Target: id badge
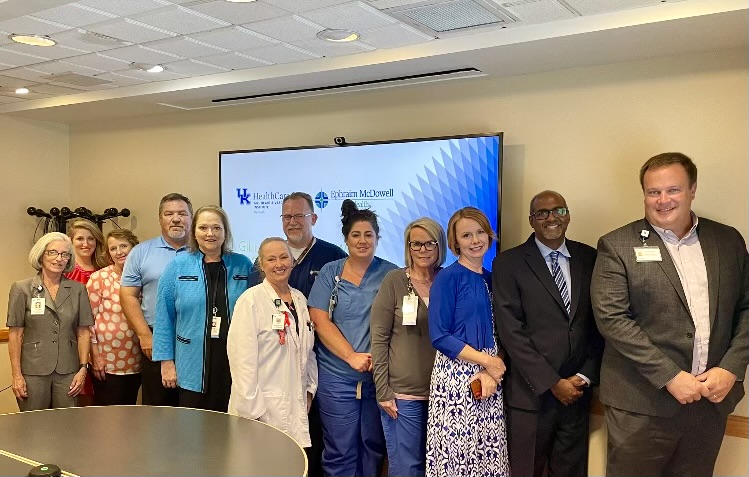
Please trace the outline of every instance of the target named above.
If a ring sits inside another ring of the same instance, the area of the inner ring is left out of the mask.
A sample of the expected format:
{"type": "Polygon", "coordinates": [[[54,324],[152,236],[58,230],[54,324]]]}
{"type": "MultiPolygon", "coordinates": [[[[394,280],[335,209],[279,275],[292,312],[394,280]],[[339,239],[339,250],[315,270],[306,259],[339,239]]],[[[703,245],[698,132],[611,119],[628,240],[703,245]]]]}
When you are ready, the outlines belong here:
{"type": "Polygon", "coordinates": [[[661,262],[662,260],[660,248],[656,246],[643,246],[641,247],[634,247],[635,256],[638,263],[647,262],[661,262]]]}
{"type": "Polygon", "coordinates": [[[410,294],[403,297],[402,310],[403,318],[402,325],[407,326],[411,326],[416,325],[417,314],[418,306],[418,297],[414,294],[410,294]]]}
{"type": "Polygon", "coordinates": [[[211,338],[219,338],[220,336],[220,330],[221,322],[222,318],[218,316],[214,316],[212,317],[211,326],[211,338]]]}
{"type": "Polygon", "coordinates": [[[31,310],[30,315],[43,315],[45,307],[45,297],[40,297],[36,298],[31,298],[31,310]]]}
{"type": "Polygon", "coordinates": [[[272,316],[272,330],[282,331],[285,327],[285,315],[282,313],[273,313],[272,316]]]}

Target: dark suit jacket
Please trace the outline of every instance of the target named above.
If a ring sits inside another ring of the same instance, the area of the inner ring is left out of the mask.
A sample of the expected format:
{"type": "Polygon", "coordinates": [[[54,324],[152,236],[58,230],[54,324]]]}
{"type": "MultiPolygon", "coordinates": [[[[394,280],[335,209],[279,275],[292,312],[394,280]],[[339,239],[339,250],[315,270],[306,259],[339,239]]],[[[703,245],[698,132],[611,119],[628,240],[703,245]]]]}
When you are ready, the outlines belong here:
{"type": "Polygon", "coordinates": [[[23,327],[24,331],[21,353],[21,370],[23,375],[48,375],[55,371],[60,374],[66,374],[78,371],[80,364],[78,353],[77,333],[78,327],[93,325],[92,310],[85,287],[78,282],[62,277],[55,302],[45,288],[41,294],[37,289],[42,283],[40,275],[11,284],[9,297],[7,327],[23,327]],[[30,309],[32,297],[45,297],[45,314],[32,315],[30,309]]]}
{"type": "Polygon", "coordinates": [[[590,280],[596,257],[595,248],[567,239],[566,244],[570,254],[571,296],[571,313],[568,317],[559,291],[532,234],[524,244],[504,252],[496,257],[493,266],[494,318],[501,346],[508,352],[508,369],[504,381],[506,402],[511,406],[528,410],[538,410],[540,406],[539,396],[547,391],[561,379],[580,373],[596,384],[599,376],[601,340],[594,323],[589,292],[590,280]]]}
{"type": "MultiPolygon", "coordinates": [[[[679,276],[667,249],[663,242],[647,221],[642,218],[602,237],[598,244],[598,256],[592,283],[593,306],[598,327],[606,341],[601,373],[601,402],[616,408],[653,416],[673,416],[679,411],[680,403],[666,390],[665,385],[682,370],[690,372],[692,367],[694,326],[679,276]],[[637,263],[633,247],[641,246],[640,234],[643,229],[651,231],[646,244],[661,248],[662,262],[637,263]]],[[[705,261],[708,280],[710,335],[707,369],[717,366],[731,371],[742,381],[749,362],[749,261],[744,240],[736,229],[699,217],[697,231],[705,261]]],[[[731,413],[745,392],[739,381],[717,407],[722,414],[731,413]]]]}

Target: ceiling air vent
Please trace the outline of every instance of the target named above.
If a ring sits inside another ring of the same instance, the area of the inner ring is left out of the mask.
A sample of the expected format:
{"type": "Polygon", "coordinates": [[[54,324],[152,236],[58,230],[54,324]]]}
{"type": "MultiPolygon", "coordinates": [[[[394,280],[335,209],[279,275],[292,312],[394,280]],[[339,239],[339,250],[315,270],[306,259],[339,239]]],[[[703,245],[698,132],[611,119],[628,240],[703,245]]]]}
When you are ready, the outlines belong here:
{"type": "Polygon", "coordinates": [[[428,2],[423,2],[385,9],[384,12],[430,35],[438,35],[473,28],[491,26],[501,26],[515,21],[496,6],[483,0],[450,0],[436,1],[432,0],[428,2]]]}
{"type": "Polygon", "coordinates": [[[88,76],[78,74],[71,72],[61,72],[63,73],[51,74],[44,77],[47,81],[67,84],[84,87],[97,86],[110,83],[112,82],[110,81],[88,76]]]}

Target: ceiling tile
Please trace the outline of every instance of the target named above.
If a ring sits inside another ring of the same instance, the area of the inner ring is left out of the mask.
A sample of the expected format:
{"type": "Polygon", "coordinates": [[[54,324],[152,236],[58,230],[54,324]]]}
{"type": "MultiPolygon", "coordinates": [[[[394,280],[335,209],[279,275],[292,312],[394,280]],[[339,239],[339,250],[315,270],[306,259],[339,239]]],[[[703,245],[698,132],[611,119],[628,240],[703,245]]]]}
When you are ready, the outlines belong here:
{"type": "Polygon", "coordinates": [[[277,42],[272,39],[240,27],[230,27],[209,32],[190,35],[191,38],[229,50],[242,50],[267,46],[271,46],[277,42]]]}
{"type": "Polygon", "coordinates": [[[144,80],[148,82],[153,82],[182,79],[188,76],[166,71],[159,73],[151,73],[144,71],[133,69],[120,71],[113,72],[121,75],[144,80]]]}
{"type": "Polygon", "coordinates": [[[188,59],[176,62],[165,64],[165,68],[169,71],[190,76],[199,76],[220,73],[228,71],[231,69],[210,64],[197,60],[188,59]]]}
{"type": "Polygon", "coordinates": [[[202,42],[186,37],[178,37],[178,38],[163,40],[147,44],[148,47],[156,50],[173,54],[185,58],[191,58],[210,55],[228,51],[222,48],[202,42]]]}
{"type": "Polygon", "coordinates": [[[3,91],[1,87],[0,89],[0,104],[8,104],[21,102],[27,100],[22,97],[13,96],[5,95],[8,93],[3,93],[3,91]]]}
{"type": "Polygon", "coordinates": [[[129,42],[122,42],[116,39],[112,38],[92,32],[88,32],[83,29],[74,29],[54,35],[54,39],[58,42],[58,47],[62,46],[82,50],[89,52],[103,51],[124,46],[130,44],[129,42]]]}
{"type": "Polygon", "coordinates": [[[294,15],[242,25],[247,29],[285,42],[291,42],[314,38],[318,32],[325,28],[300,16],[294,15]]]}
{"type": "MultiPolygon", "coordinates": [[[[499,3],[503,8],[518,18],[524,23],[541,23],[571,18],[577,15],[553,0],[537,0],[533,1],[523,0],[512,0],[499,3]]],[[[605,3],[603,0],[597,0],[601,3],[605,3]]]]}
{"type": "Polygon", "coordinates": [[[126,16],[154,9],[163,8],[164,3],[156,0],[78,0],[77,3],[90,6],[100,10],[122,16],[126,16]]]}
{"type": "Polygon", "coordinates": [[[418,31],[404,24],[395,24],[371,29],[362,31],[360,41],[375,48],[394,48],[414,44],[422,43],[433,40],[433,37],[418,31]]]}
{"type": "Polygon", "coordinates": [[[231,23],[216,19],[192,10],[182,7],[170,7],[160,10],[142,14],[132,17],[137,21],[163,29],[183,34],[188,34],[211,30],[231,25],[231,23]]]}
{"type": "Polygon", "coordinates": [[[259,21],[288,15],[287,11],[281,9],[268,4],[259,2],[247,3],[233,3],[222,0],[216,0],[216,1],[201,3],[189,6],[190,9],[233,24],[240,24],[259,21]]]}
{"type": "Polygon", "coordinates": [[[177,33],[164,30],[129,19],[124,18],[113,21],[91,26],[88,30],[118,39],[135,43],[140,43],[162,39],[177,36],[177,33]]]}
{"type": "Polygon", "coordinates": [[[34,82],[29,80],[6,76],[4,71],[2,76],[0,74],[0,86],[3,90],[10,89],[15,90],[15,88],[24,87],[34,82]]]}
{"type": "Polygon", "coordinates": [[[89,53],[90,52],[66,47],[58,44],[57,46],[49,47],[41,47],[15,43],[13,44],[4,46],[3,49],[23,54],[31,55],[44,58],[47,60],[65,58],[89,53]]]}
{"type": "Polygon", "coordinates": [[[280,44],[275,46],[259,49],[249,50],[245,53],[256,58],[277,64],[296,62],[319,58],[322,56],[292,45],[284,44],[280,44]]]}
{"type": "Polygon", "coordinates": [[[334,43],[314,38],[316,39],[306,40],[298,42],[294,42],[293,45],[317,54],[323,56],[339,56],[373,50],[374,48],[361,42],[339,43],[334,43]]]}
{"type": "Polygon", "coordinates": [[[29,16],[14,18],[0,22],[0,31],[8,34],[15,33],[37,34],[44,35],[49,35],[71,29],[71,26],[62,25],[29,16]]]}
{"type": "Polygon", "coordinates": [[[114,14],[100,11],[85,5],[79,5],[72,3],[34,13],[33,17],[56,22],[74,27],[78,27],[109,20],[117,17],[114,14]]]}
{"type": "Polygon", "coordinates": [[[352,2],[346,4],[307,12],[302,15],[305,18],[331,29],[345,29],[357,31],[395,23],[396,20],[374,8],[361,2],[352,2]]]}
{"type": "Polygon", "coordinates": [[[131,61],[126,61],[103,56],[97,53],[92,53],[92,54],[76,57],[65,60],[65,63],[101,71],[113,71],[128,68],[131,61]]]}
{"type": "Polygon", "coordinates": [[[565,0],[569,5],[582,15],[590,15],[614,11],[661,4],[662,0],[565,0]]]}
{"type": "Polygon", "coordinates": [[[49,74],[59,74],[69,72],[83,75],[92,76],[102,71],[100,70],[94,69],[60,61],[53,61],[50,62],[34,65],[33,69],[42,72],[49,74]]]}
{"type": "Polygon", "coordinates": [[[270,62],[263,61],[259,59],[250,58],[247,56],[242,55],[238,53],[226,53],[224,54],[201,58],[201,61],[226,68],[237,70],[245,69],[263,66],[267,66],[270,62]]]}
{"type": "Polygon", "coordinates": [[[38,83],[50,81],[46,78],[48,75],[48,73],[27,68],[15,68],[11,69],[2,71],[2,75],[13,78],[21,80],[21,81],[38,83]]]}
{"type": "Polygon", "coordinates": [[[54,84],[40,84],[33,86],[33,91],[38,93],[51,94],[49,95],[59,96],[78,93],[85,91],[84,89],[74,88],[69,86],[65,86],[54,84]]]}
{"type": "Polygon", "coordinates": [[[0,47],[0,63],[14,66],[24,66],[41,62],[47,61],[45,58],[18,53],[11,50],[10,46],[0,47]]]}
{"type": "Polygon", "coordinates": [[[96,75],[96,78],[104,80],[111,81],[118,86],[128,86],[140,84],[147,83],[148,81],[141,79],[122,75],[114,73],[102,73],[96,75]]]}
{"type": "Polygon", "coordinates": [[[281,8],[290,12],[301,12],[323,8],[346,3],[351,0],[265,0],[266,2],[281,8]]]}
{"type": "MultiPolygon", "coordinates": [[[[178,56],[144,47],[139,45],[132,46],[109,51],[101,54],[104,56],[121,60],[128,64],[133,62],[142,63],[158,64],[182,59],[178,56]]],[[[108,70],[113,71],[120,68],[114,68],[108,70]]]]}
{"type": "Polygon", "coordinates": [[[9,91],[0,94],[6,95],[12,98],[15,97],[20,97],[24,99],[22,100],[27,100],[44,99],[52,97],[54,95],[45,94],[41,93],[37,93],[30,89],[29,93],[21,96],[15,95],[14,91],[9,91]]]}

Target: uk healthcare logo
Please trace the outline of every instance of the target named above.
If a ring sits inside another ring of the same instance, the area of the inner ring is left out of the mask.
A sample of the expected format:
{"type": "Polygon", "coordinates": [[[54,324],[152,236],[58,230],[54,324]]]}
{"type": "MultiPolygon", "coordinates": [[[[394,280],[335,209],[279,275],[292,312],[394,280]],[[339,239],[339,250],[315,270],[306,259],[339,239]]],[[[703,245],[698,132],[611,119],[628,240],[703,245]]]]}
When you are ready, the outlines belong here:
{"type": "Polygon", "coordinates": [[[315,199],[315,203],[317,207],[321,209],[325,208],[328,204],[328,196],[325,192],[321,190],[320,192],[316,194],[315,199]]]}
{"type": "Polygon", "coordinates": [[[249,205],[250,203],[249,198],[251,194],[247,192],[246,188],[241,189],[237,187],[237,197],[238,195],[240,205],[245,204],[249,205]]]}

